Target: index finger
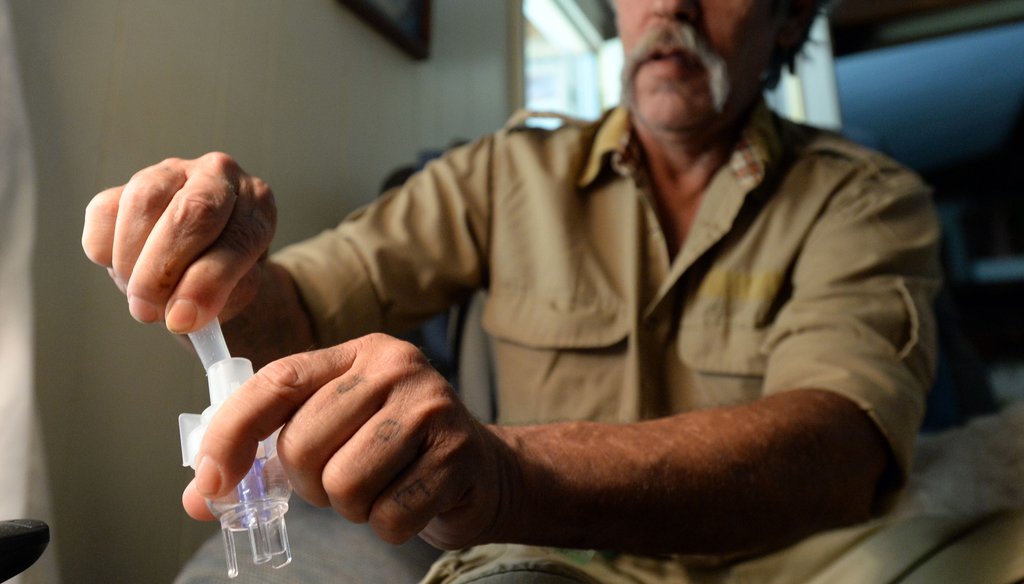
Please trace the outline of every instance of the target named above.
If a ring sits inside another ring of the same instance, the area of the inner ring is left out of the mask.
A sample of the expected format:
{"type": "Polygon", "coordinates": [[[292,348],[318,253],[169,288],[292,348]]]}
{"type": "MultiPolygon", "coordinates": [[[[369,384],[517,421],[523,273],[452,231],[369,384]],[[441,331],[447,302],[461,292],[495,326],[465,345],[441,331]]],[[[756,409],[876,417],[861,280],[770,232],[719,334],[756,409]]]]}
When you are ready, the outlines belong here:
{"type": "Polygon", "coordinates": [[[86,207],[82,238],[82,247],[90,261],[100,266],[111,268],[113,264],[113,244],[121,195],[124,187],[108,188],[95,196],[86,207]]]}
{"type": "Polygon", "coordinates": [[[294,355],[268,364],[230,396],[222,405],[207,428],[199,451],[195,485],[197,492],[210,500],[226,494],[239,483],[252,465],[258,444],[287,422],[298,408],[324,385],[350,369],[355,360],[356,352],[348,343],[333,348],[294,355]]]}
{"type": "Polygon", "coordinates": [[[168,203],[187,181],[187,173],[183,166],[183,161],[175,159],[169,159],[139,171],[122,187],[117,204],[113,237],[111,244],[111,266],[122,280],[128,281],[132,276],[140,254],[153,228],[165,211],[168,203]]]}
{"type": "MultiPolygon", "coordinates": [[[[233,183],[234,177],[222,177],[203,171],[197,171],[190,174],[165,205],[164,211],[146,233],[137,257],[130,257],[126,251],[118,252],[123,248],[139,247],[139,243],[129,238],[122,244],[121,238],[122,226],[119,218],[118,235],[114,242],[115,260],[124,255],[123,261],[131,261],[131,267],[121,269],[121,273],[129,273],[127,292],[129,299],[154,307],[149,317],[156,320],[163,317],[166,302],[178,284],[184,272],[219,236],[231,216],[238,198],[237,188],[233,183]]],[[[131,217],[124,213],[124,221],[131,224],[131,217]]],[[[131,229],[124,227],[123,231],[130,235],[131,229]]]]}

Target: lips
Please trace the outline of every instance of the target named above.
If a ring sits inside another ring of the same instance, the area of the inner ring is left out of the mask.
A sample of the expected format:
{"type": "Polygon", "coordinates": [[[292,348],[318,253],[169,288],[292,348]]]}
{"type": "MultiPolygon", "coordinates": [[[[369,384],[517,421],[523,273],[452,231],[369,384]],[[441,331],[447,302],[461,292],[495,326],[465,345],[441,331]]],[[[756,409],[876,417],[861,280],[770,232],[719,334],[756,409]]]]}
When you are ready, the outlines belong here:
{"type": "Polygon", "coordinates": [[[703,64],[691,53],[684,49],[674,48],[657,48],[648,53],[637,65],[637,71],[641,68],[650,69],[659,74],[675,76],[682,73],[693,74],[704,71],[703,64]]]}
{"type": "Polygon", "coordinates": [[[701,68],[703,67],[699,60],[696,56],[682,48],[666,46],[660,46],[654,48],[641,59],[640,63],[643,64],[654,62],[669,62],[685,68],[701,68]]]}

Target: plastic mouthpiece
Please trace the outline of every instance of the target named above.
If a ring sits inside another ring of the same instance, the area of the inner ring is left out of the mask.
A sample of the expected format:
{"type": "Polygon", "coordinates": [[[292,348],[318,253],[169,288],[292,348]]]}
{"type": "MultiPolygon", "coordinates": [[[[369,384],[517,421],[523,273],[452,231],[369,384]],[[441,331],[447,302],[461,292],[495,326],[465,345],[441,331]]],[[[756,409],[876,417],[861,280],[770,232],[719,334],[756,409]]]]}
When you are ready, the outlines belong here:
{"type": "Polygon", "coordinates": [[[218,319],[214,318],[207,325],[188,335],[205,369],[209,370],[213,364],[231,358],[218,319]]]}
{"type": "MultiPolygon", "coordinates": [[[[228,576],[233,579],[240,573],[234,536],[239,533],[247,533],[255,565],[268,564],[274,568],[280,568],[290,564],[292,557],[284,516],[287,510],[291,486],[276,454],[277,431],[259,444],[255,459],[249,472],[231,493],[218,499],[207,501],[207,506],[220,520],[225,548],[228,576]]],[[[188,336],[207,371],[211,405],[201,414],[184,413],[179,416],[179,428],[183,466],[195,466],[197,454],[207,427],[222,402],[254,374],[251,362],[243,358],[231,358],[218,320],[214,319],[210,323],[188,336]]]]}

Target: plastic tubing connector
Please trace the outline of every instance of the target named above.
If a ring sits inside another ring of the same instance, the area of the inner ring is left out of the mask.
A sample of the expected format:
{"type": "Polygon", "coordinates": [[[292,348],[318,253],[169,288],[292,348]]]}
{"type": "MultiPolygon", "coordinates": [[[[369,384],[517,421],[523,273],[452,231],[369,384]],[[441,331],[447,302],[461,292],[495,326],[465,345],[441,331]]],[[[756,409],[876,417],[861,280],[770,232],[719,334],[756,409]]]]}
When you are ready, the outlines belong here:
{"type": "MultiPolygon", "coordinates": [[[[259,443],[252,467],[233,492],[216,500],[207,500],[208,507],[221,523],[229,577],[234,578],[239,574],[234,535],[239,532],[246,532],[253,552],[253,561],[256,565],[269,563],[275,568],[281,568],[290,563],[292,558],[284,516],[287,510],[291,487],[276,455],[277,432],[259,443]]],[[[178,416],[183,465],[195,468],[197,454],[208,424],[225,399],[254,374],[251,362],[243,358],[231,358],[218,321],[214,319],[209,324],[188,335],[207,372],[211,405],[200,414],[183,413],[178,416]]]]}

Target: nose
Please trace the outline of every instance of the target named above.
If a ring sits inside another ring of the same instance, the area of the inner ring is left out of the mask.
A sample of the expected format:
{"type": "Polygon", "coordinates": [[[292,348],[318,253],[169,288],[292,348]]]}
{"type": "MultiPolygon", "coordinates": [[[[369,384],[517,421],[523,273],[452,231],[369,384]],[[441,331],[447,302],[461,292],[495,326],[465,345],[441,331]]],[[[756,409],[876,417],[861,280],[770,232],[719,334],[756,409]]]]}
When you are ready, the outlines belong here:
{"type": "Polygon", "coordinates": [[[697,21],[700,11],[699,0],[656,0],[655,5],[655,13],[663,18],[672,20],[688,22],[692,23],[697,21]]]}

